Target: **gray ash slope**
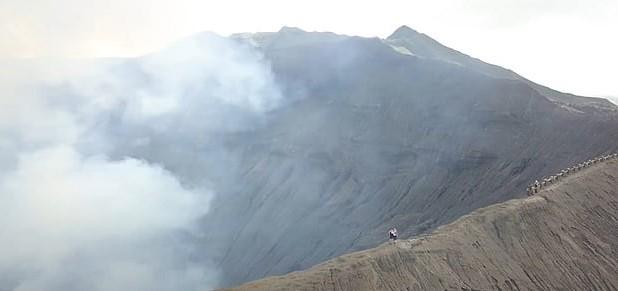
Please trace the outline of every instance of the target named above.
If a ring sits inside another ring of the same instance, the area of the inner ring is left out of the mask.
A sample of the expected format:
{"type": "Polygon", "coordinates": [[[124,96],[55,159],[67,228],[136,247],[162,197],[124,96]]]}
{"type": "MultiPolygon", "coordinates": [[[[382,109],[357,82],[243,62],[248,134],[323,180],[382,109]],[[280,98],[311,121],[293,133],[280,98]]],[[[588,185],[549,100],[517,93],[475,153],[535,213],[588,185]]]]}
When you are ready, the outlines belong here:
{"type": "Polygon", "coordinates": [[[618,215],[618,160],[614,159],[573,174],[533,196],[525,199],[516,199],[477,210],[448,225],[442,226],[429,235],[346,255],[327,261],[308,270],[277,277],[271,277],[242,285],[234,290],[590,290],[618,290],[618,254],[618,231],[616,219],[618,215]]]}
{"type": "Polygon", "coordinates": [[[227,286],[263,277],[304,269],[330,258],[349,252],[376,246],[382,242],[388,227],[397,226],[403,237],[420,234],[452,221],[478,208],[525,195],[525,187],[533,179],[587,158],[618,149],[618,114],[615,106],[603,99],[579,97],[554,91],[528,81],[507,70],[485,63],[444,47],[404,26],[387,39],[353,37],[285,28],[278,32],[234,36],[257,44],[271,65],[289,103],[270,115],[267,123],[256,130],[220,137],[228,150],[229,165],[223,178],[212,186],[217,193],[210,213],[204,218],[205,248],[217,254],[215,259],[224,275],[222,285],[227,286]]]}
{"type": "Polygon", "coordinates": [[[396,48],[404,48],[409,52],[415,55],[427,58],[436,59],[464,66],[475,71],[492,77],[523,81],[541,94],[554,102],[572,109],[583,111],[606,110],[616,107],[604,98],[597,98],[583,97],[560,92],[533,82],[521,76],[510,70],[505,69],[501,67],[486,63],[457,51],[442,45],[428,36],[418,32],[406,26],[402,26],[386,39],[387,43],[396,48]]]}

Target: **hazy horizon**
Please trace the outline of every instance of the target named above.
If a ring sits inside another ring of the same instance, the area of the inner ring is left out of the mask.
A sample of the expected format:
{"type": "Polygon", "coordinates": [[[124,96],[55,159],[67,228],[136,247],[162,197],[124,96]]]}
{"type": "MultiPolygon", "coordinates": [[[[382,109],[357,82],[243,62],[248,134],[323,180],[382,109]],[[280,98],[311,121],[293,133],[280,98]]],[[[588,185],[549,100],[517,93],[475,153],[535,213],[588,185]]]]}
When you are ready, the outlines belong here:
{"type": "Polygon", "coordinates": [[[427,3],[421,1],[353,2],[305,1],[290,3],[273,0],[259,3],[239,1],[218,2],[186,0],[172,2],[162,1],[79,1],[73,0],[51,1],[9,1],[0,2],[0,57],[40,56],[97,57],[135,56],[158,50],[175,40],[203,31],[210,31],[223,35],[244,32],[277,31],[283,26],[297,27],[309,31],[327,31],[342,34],[385,38],[399,26],[406,25],[430,36],[447,46],[487,62],[511,69],[532,80],[560,91],[586,96],[618,96],[618,86],[613,79],[613,72],[618,65],[618,58],[614,55],[618,48],[618,41],[613,35],[618,24],[618,1],[600,0],[583,3],[578,1],[499,1],[477,0],[462,3],[452,0],[435,1],[427,3]]]}
{"type": "Polygon", "coordinates": [[[381,2],[277,1],[241,2],[85,0],[5,0],[0,2],[0,241],[0,289],[21,291],[204,290],[263,276],[298,270],[346,251],[382,242],[382,225],[397,219],[403,234],[419,234],[464,213],[492,202],[518,197],[530,178],[573,159],[615,150],[617,108],[603,102],[569,96],[536,85],[509,72],[459,55],[409,31],[389,40],[285,32],[243,42],[226,36],[234,33],[279,31],[282,26],[354,36],[386,38],[403,24],[469,56],[512,70],[534,82],[560,91],[591,97],[609,96],[618,105],[618,85],[613,74],[617,65],[618,40],[611,36],[618,25],[618,3],[602,0],[584,5],[575,0],[525,1],[449,0],[427,3],[418,0],[381,2]],[[351,230],[333,237],[341,229],[351,230]]]}

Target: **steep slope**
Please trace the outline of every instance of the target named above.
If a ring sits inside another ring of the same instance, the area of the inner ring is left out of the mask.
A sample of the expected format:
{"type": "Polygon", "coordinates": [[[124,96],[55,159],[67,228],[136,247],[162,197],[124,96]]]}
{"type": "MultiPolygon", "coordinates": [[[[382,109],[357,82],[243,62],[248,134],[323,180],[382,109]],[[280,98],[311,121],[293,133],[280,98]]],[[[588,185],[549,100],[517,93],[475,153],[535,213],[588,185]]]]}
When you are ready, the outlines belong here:
{"type": "Polygon", "coordinates": [[[602,98],[595,98],[583,97],[557,91],[535,83],[511,71],[498,66],[486,63],[478,59],[469,56],[441,44],[430,37],[406,26],[402,26],[384,41],[401,52],[408,53],[426,58],[436,59],[463,66],[484,74],[498,78],[502,78],[522,81],[534,88],[537,92],[555,102],[573,109],[590,113],[604,113],[617,110],[616,106],[607,100],[602,98]]]}
{"type": "Polygon", "coordinates": [[[572,110],[552,101],[522,81],[492,77],[469,68],[436,59],[424,58],[399,53],[379,39],[342,36],[325,33],[310,33],[288,28],[276,33],[260,35],[259,48],[270,63],[289,103],[269,115],[267,124],[255,130],[221,137],[220,142],[226,145],[227,168],[218,168],[213,188],[217,195],[212,203],[212,210],[204,220],[204,247],[213,254],[224,275],[222,285],[231,285],[263,277],[307,268],[334,256],[375,246],[381,242],[385,231],[396,225],[404,238],[432,230],[478,208],[524,195],[526,186],[535,178],[552,173],[575,162],[618,149],[618,113],[596,114],[572,110]]]}
{"type": "Polygon", "coordinates": [[[269,116],[269,121],[260,129],[220,138],[229,151],[226,156],[233,157],[229,167],[218,170],[231,179],[217,182],[213,187],[217,194],[211,212],[204,220],[204,246],[214,253],[224,276],[222,285],[231,285],[266,276],[304,269],[334,256],[375,246],[382,241],[384,232],[395,224],[405,238],[434,229],[478,208],[524,195],[526,185],[540,175],[547,175],[574,162],[618,149],[618,114],[596,114],[574,111],[550,100],[522,81],[493,77],[463,66],[440,60],[401,54],[379,39],[342,36],[326,33],[312,33],[286,28],[279,32],[261,35],[257,43],[269,61],[289,103],[269,116]]]}
{"type": "Polygon", "coordinates": [[[618,290],[618,160],[614,159],[591,167],[573,175],[529,198],[512,200],[480,209],[438,229],[429,235],[408,240],[399,241],[395,244],[385,243],[376,248],[343,256],[318,265],[306,271],[292,273],[285,276],[273,277],[246,284],[231,290],[618,290]]]}

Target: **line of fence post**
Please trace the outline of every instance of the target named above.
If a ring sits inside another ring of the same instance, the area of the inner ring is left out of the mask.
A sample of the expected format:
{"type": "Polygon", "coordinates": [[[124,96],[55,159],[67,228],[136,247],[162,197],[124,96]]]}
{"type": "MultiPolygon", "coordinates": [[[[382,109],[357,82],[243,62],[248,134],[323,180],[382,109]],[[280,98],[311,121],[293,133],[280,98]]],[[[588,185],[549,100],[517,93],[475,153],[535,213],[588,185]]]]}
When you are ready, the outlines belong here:
{"type": "Polygon", "coordinates": [[[562,170],[556,174],[548,177],[543,177],[539,180],[536,180],[531,184],[527,186],[527,195],[531,196],[539,192],[543,188],[550,185],[555,183],[569,175],[596,164],[600,162],[618,158],[618,153],[613,153],[615,154],[611,154],[597,157],[578,164],[572,167],[567,168],[562,170]]]}

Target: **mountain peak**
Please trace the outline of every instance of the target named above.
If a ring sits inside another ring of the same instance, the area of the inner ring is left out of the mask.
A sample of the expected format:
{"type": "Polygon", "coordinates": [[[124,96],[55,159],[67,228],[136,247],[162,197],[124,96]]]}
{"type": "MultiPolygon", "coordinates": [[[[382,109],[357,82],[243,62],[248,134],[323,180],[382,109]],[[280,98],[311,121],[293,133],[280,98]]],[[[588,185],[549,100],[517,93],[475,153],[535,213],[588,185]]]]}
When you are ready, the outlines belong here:
{"type": "Polygon", "coordinates": [[[416,36],[420,34],[419,32],[405,25],[402,25],[393,32],[387,39],[404,38],[414,36],[416,36]]]}
{"type": "Polygon", "coordinates": [[[295,27],[283,26],[279,31],[279,33],[301,33],[305,32],[305,31],[299,28],[295,27]]]}

